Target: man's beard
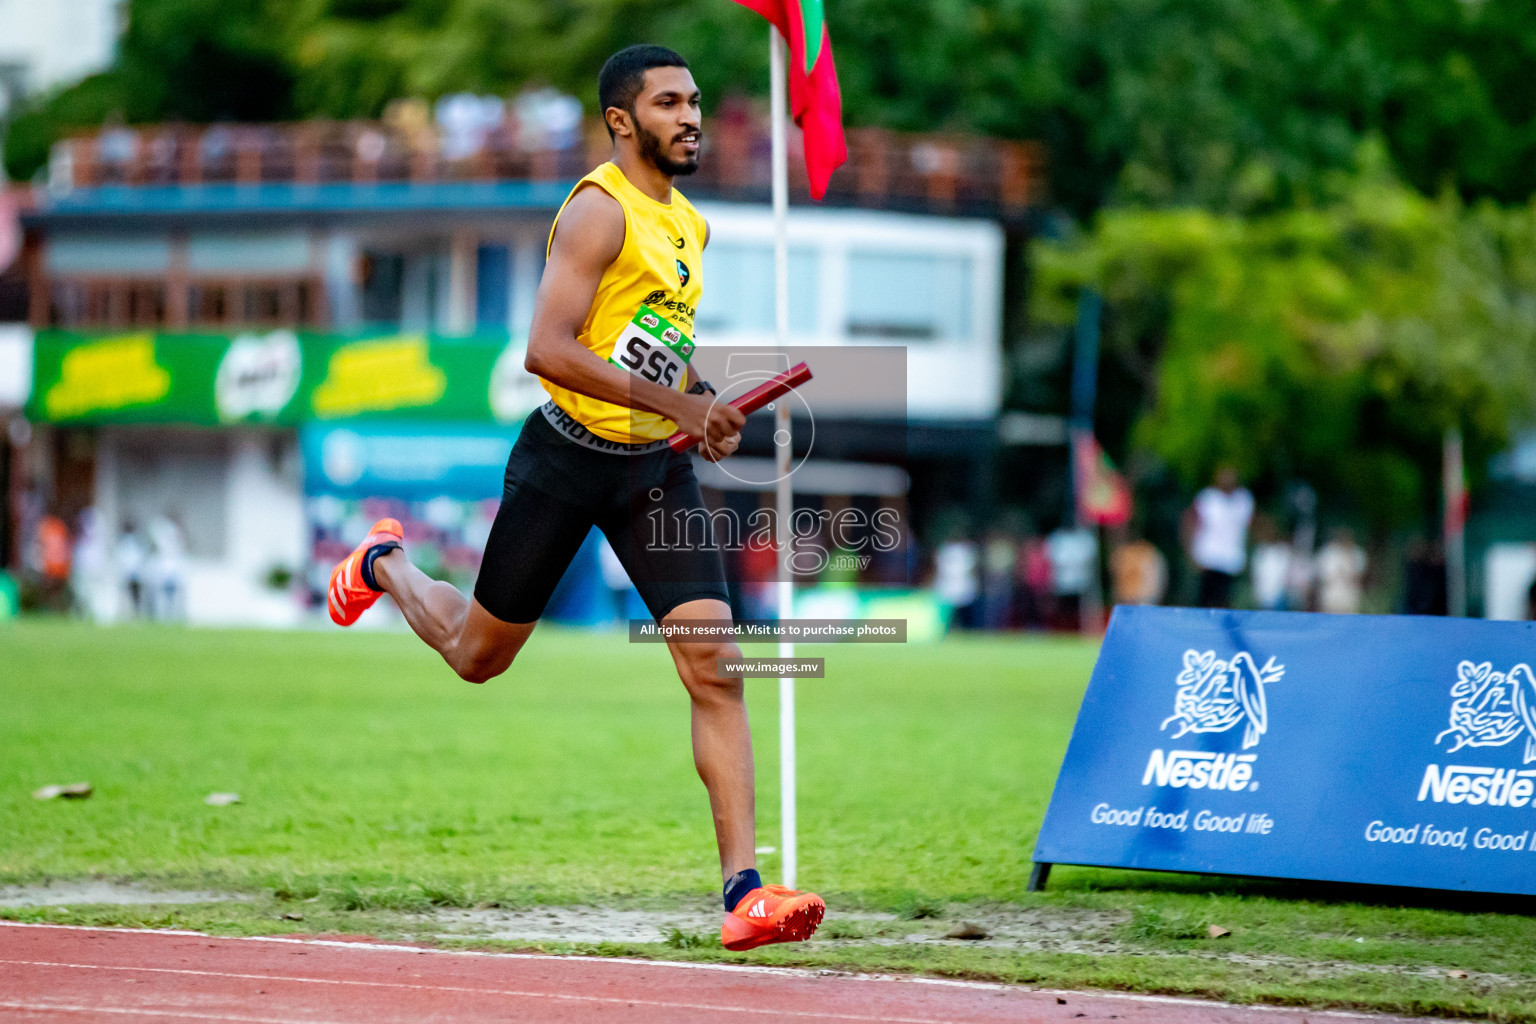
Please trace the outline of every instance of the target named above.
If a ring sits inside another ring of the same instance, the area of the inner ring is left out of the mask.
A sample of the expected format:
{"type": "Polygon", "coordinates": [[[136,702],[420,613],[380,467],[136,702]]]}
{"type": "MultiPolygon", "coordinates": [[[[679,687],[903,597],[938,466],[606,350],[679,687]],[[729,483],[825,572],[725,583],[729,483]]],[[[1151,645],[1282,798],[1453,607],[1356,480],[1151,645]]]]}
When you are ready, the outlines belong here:
{"type": "Polygon", "coordinates": [[[646,129],[637,122],[636,127],[641,156],[651,162],[664,174],[670,176],[685,176],[694,173],[698,168],[697,156],[681,162],[675,161],[664,154],[660,137],[646,129]]]}

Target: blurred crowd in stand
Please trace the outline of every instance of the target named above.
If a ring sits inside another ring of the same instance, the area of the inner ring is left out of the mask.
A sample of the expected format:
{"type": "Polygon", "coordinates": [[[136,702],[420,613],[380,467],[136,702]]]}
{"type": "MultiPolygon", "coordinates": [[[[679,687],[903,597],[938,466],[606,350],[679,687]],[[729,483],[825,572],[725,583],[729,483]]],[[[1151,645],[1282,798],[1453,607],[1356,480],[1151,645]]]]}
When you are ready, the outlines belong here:
{"type": "MultiPolygon", "coordinates": [[[[612,147],[600,118],[584,114],[579,99],[547,86],[531,85],[508,98],[460,92],[430,103],[417,97],[393,100],[378,120],[192,124],[173,122],[131,127],[118,122],[71,135],[52,146],[48,168],[48,188],[56,194],[101,185],[165,186],[237,183],[356,184],[569,180],[580,176],[607,158],[612,147]]],[[[833,181],[829,198],[840,204],[950,212],[1023,214],[1040,198],[1043,162],[1038,144],[950,134],[901,134],[873,127],[848,130],[849,163],[833,181]]],[[[689,187],[715,196],[760,198],[770,186],[770,123],[760,102],[728,95],[703,126],[709,156],[689,187]]],[[[789,134],[791,186],[798,191],[805,187],[800,133],[789,134]]]]}
{"type": "MultiPolygon", "coordinates": [[[[1154,543],[1123,528],[1062,527],[1044,536],[1014,529],[993,529],[980,536],[956,530],[933,551],[930,587],[939,601],[951,609],[951,628],[1081,630],[1103,622],[1101,610],[1116,605],[1184,604],[1212,608],[1237,607],[1350,614],[1363,612],[1373,592],[1378,598],[1370,610],[1423,615],[1447,615],[1446,569],[1440,545],[1420,537],[1408,542],[1398,576],[1379,575],[1353,530],[1341,525],[1328,530],[1319,544],[1315,495],[1304,487],[1290,496],[1287,517],[1294,525],[1287,536],[1273,517],[1257,510],[1253,497],[1230,469],[1222,469],[1186,508],[1180,522],[1179,566],[1154,543]],[[1396,589],[1397,599],[1383,606],[1379,594],[1396,589]]],[[[1536,617],[1536,587],[1532,587],[1532,617],[1536,617]]]]}
{"type": "MultiPolygon", "coordinates": [[[[932,588],[941,603],[953,609],[952,627],[971,629],[1041,629],[1074,630],[1079,628],[1086,601],[1091,600],[1097,564],[1097,539],[1091,530],[1065,527],[1043,537],[1030,535],[1021,538],[1003,529],[990,531],[978,543],[959,532],[938,546],[933,555],[932,588]]],[[[1130,562],[1149,552],[1155,559],[1126,566],[1127,578],[1139,572],[1138,586],[1162,588],[1156,577],[1167,572],[1159,553],[1149,544],[1128,553],[1130,562]]]]}
{"type": "Polygon", "coordinates": [[[116,538],[106,535],[95,507],[83,508],[72,527],[61,515],[41,507],[34,495],[24,494],[21,501],[21,601],[23,608],[77,616],[106,622],[130,619],[181,621],[186,617],[186,549],[182,529],[172,515],[155,515],[142,528],[130,522],[116,538]]]}
{"type": "MultiPolygon", "coordinates": [[[[977,540],[958,530],[931,551],[931,564],[917,571],[941,604],[952,610],[951,627],[978,630],[1079,630],[1100,605],[1171,603],[1169,559],[1150,541],[1120,532],[1103,539],[1089,528],[1063,527],[1042,537],[997,527],[977,540]],[[1100,539],[1105,540],[1106,565],[1099,567],[1100,539]]],[[[1348,615],[1362,610],[1370,569],[1368,556],[1349,528],[1334,528],[1320,547],[1312,543],[1316,528],[1307,517],[1289,538],[1281,535],[1270,517],[1254,513],[1252,497],[1229,476],[1223,476],[1196,497],[1185,516],[1185,550],[1197,580],[1190,603],[1203,607],[1249,606],[1267,610],[1306,610],[1348,615]]],[[[105,620],[132,618],[175,621],[185,617],[185,543],[174,516],[155,516],[141,527],[131,522],[116,538],[104,535],[95,508],[84,508],[73,525],[23,496],[21,585],[26,607],[105,620]]],[[[1436,545],[1419,538],[1408,545],[1398,612],[1444,616],[1447,605],[1444,562],[1436,545]]],[[[749,547],[738,555],[743,608],[748,617],[770,618],[774,616],[777,560],[772,546],[749,547]]],[[[621,566],[604,544],[600,566],[604,584],[617,594],[629,587],[621,566]]],[[[820,579],[802,576],[800,583],[851,582],[825,571],[820,579]]],[[[890,571],[861,574],[872,578],[901,576],[901,568],[892,564],[890,571]]],[[[917,556],[903,549],[891,557],[903,561],[917,556]]]]}
{"type": "MultiPolygon", "coordinates": [[[[1352,614],[1363,611],[1372,587],[1383,591],[1367,553],[1349,528],[1335,526],[1318,545],[1314,498],[1305,490],[1291,502],[1289,536],[1270,515],[1256,511],[1253,497],[1230,470],[1222,470],[1192,501],[1181,518],[1181,565],[1173,566],[1163,549],[1128,530],[1064,526],[1042,536],[1013,523],[992,527],[979,536],[953,528],[944,540],[926,551],[906,544],[868,559],[827,558],[818,572],[797,574],[797,583],[900,587],[905,579],[926,588],[948,612],[951,629],[1078,631],[1102,623],[1104,610],[1118,604],[1179,604],[1352,614]]],[[[32,493],[23,493],[19,507],[22,607],[109,621],[128,619],[179,620],[186,618],[186,541],[175,515],[159,514],[108,537],[95,508],[86,507],[69,523],[32,493]]],[[[1418,537],[1407,545],[1400,572],[1389,581],[1399,595],[1390,605],[1373,604],[1372,610],[1428,615],[1447,614],[1445,562],[1437,544],[1418,537]]],[[[776,612],[777,557],[772,545],[747,545],[732,556],[732,572],[740,584],[740,615],[771,619],[776,612]]],[[[595,566],[620,618],[644,615],[643,608],[623,595],[630,590],[623,568],[604,543],[595,566]]],[[[446,575],[467,586],[477,567],[477,535],[443,547],[464,551],[446,575]]],[[[326,566],[349,546],[339,538],[315,557],[326,566]]],[[[1536,590],[1533,586],[1531,617],[1536,618],[1536,590]]]]}

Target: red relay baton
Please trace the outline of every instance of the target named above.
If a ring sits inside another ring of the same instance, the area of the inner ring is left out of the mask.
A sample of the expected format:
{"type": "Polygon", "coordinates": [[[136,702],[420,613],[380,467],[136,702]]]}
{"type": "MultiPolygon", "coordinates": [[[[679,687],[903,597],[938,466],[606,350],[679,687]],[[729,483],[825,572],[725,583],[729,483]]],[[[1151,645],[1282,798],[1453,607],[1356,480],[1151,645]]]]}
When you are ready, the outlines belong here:
{"type": "MultiPolygon", "coordinates": [[[[803,362],[759,385],[729,404],[745,415],[749,415],[811,380],[813,375],[807,364],[803,362]]],[[[668,444],[674,451],[685,452],[701,442],[683,431],[679,431],[668,439],[668,444]]]]}

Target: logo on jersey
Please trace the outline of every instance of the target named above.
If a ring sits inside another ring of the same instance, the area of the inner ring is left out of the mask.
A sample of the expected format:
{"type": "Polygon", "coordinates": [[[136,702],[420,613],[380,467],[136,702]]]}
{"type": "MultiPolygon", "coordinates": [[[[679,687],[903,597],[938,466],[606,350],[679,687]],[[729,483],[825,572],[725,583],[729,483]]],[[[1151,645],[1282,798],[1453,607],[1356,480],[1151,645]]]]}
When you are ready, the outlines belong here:
{"type": "MultiPolygon", "coordinates": [[[[640,317],[640,323],[647,327],[653,328],[658,327],[660,322],[658,318],[651,314],[645,314],[640,317]]],[[[659,297],[661,293],[654,293],[659,297]]]]}
{"type": "Polygon", "coordinates": [[[668,328],[662,335],[662,339],[669,344],[676,344],[680,341],[682,336],[679,331],[674,328],[668,328]]]}
{"type": "Polygon", "coordinates": [[[688,267],[682,260],[678,259],[676,265],[678,272],[681,286],[686,287],[691,276],[691,273],[688,267]]]}
{"type": "Polygon", "coordinates": [[[696,312],[695,307],[689,306],[675,298],[668,299],[664,290],[657,290],[648,294],[643,301],[643,305],[659,310],[664,310],[666,315],[675,317],[682,321],[684,326],[691,327],[696,312]]]}
{"type": "Polygon", "coordinates": [[[681,237],[672,240],[671,236],[667,236],[669,241],[676,248],[680,250],[685,247],[685,240],[681,237]]]}

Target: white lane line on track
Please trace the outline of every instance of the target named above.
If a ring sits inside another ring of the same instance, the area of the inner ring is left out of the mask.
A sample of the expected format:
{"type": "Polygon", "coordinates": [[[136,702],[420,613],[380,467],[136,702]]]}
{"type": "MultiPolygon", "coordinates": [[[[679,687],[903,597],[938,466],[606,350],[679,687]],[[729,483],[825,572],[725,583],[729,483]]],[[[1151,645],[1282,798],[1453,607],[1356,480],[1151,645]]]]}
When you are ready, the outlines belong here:
{"type": "Polygon", "coordinates": [[[903,1024],[964,1024],[950,1019],[860,1015],[831,1012],[804,1011],[632,998],[596,996],[508,989],[308,977],[278,974],[260,974],[199,970],[0,959],[3,965],[160,974],[184,976],[294,983],[541,999],[569,1002],[743,1014],[785,1018],[903,1024]]]}
{"type": "Polygon", "coordinates": [[[0,1001],[0,1009],[54,1013],[109,1014],[224,1022],[231,1024],[353,1024],[351,1022],[265,1017],[172,1010],[159,1010],[46,1003],[27,1003],[12,1001],[0,1001]]]}
{"type": "Polygon", "coordinates": [[[1015,984],[870,973],[825,972],[800,968],[552,954],[443,949],[387,943],[266,936],[219,936],[188,930],[103,927],[5,921],[0,919],[0,927],[40,928],[142,935],[146,934],[217,939],[221,941],[242,941],[448,956],[541,961],[551,960],[764,975],[822,980],[832,977],[842,980],[878,982],[882,981],[989,991],[1030,991],[1054,995],[1246,1011],[1253,1011],[1283,1015],[1371,1021],[1395,1021],[1406,1019],[1345,1010],[1312,1009],[1255,1004],[1237,1004],[1202,998],[1118,992],[1103,990],[1068,990],[1033,988],[1015,984]]]}

